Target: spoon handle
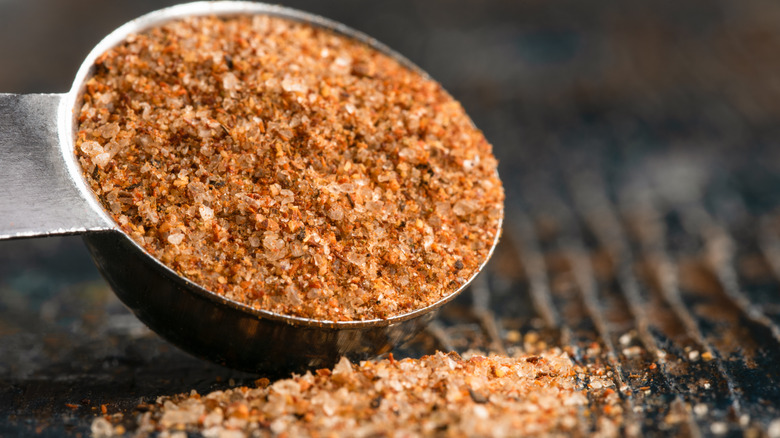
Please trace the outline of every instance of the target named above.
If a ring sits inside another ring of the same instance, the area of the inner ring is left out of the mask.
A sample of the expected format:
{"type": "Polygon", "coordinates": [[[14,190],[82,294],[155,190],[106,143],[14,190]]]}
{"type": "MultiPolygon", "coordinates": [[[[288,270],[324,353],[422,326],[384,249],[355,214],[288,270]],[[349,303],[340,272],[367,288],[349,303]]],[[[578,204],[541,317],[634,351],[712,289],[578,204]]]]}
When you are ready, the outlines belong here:
{"type": "Polygon", "coordinates": [[[14,238],[69,234],[78,234],[93,230],[102,230],[110,228],[105,219],[93,209],[84,194],[80,191],[69,172],[58,138],[58,117],[59,105],[64,95],[56,94],[32,94],[28,95],[0,94],[0,240],[14,238]]]}

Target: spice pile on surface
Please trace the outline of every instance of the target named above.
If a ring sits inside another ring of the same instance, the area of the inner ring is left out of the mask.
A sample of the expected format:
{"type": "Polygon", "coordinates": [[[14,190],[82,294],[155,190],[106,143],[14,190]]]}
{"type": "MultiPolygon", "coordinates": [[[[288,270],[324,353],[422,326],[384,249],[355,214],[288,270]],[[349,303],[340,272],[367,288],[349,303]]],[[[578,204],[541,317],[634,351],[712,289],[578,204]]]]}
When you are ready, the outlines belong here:
{"type": "MultiPolygon", "coordinates": [[[[210,437],[283,436],[514,436],[581,433],[581,411],[588,403],[587,394],[576,378],[585,374],[585,369],[574,365],[567,355],[559,350],[551,350],[540,355],[528,355],[515,358],[477,355],[464,359],[454,353],[438,353],[418,359],[367,361],[354,365],[344,358],[331,371],[326,369],[269,384],[264,378],[257,388],[239,387],[202,396],[194,393],[159,398],[135,417],[132,429],[112,424],[123,420],[122,415],[96,418],[91,429],[96,436],[110,436],[120,432],[142,437],[158,433],[163,437],[190,432],[210,437]]],[[[617,392],[608,388],[615,385],[610,378],[589,371],[590,387],[604,388],[606,401],[619,409],[617,392]]]]}
{"type": "Polygon", "coordinates": [[[480,268],[498,235],[504,197],[491,147],[458,104],[438,84],[362,43],[304,24],[267,16],[242,16],[226,18],[201,17],[178,20],[130,37],[98,58],[79,111],[76,152],[89,185],[124,232],[177,273],[231,300],[277,313],[323,320],[363,320],[395,316],[431,305],[460,288],[480,268]]]}

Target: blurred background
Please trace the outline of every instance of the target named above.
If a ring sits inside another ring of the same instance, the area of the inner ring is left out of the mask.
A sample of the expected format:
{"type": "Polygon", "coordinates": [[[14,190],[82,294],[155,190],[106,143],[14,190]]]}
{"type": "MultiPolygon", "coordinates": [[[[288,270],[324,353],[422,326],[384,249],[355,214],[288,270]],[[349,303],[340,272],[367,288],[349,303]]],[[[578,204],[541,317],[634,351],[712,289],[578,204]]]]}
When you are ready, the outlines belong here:
{"type": "MultiPolygon", "coordinates": [[[[442,313],[431,329],[396,355],[419,355],[438,349],[480,349],[509,353],[532,350],[539,344],[567,347],[580,363],[607,362],[615,372],[624,405],[643,433],[720,435],[729,433],[780,436],[780,216],[780,3],[768,0],[610,1],[399,0],[388,2],[298,0],[282,4],[319,14],[370,34],[411,59],[444,85],[463,105],[494,146],[507,194],[507,222],[503,241],[485,277],[442,313]]],[[[257,378],[194,359],[147,331],[115,298],[96,271],[79,237],[0,242],[0,436],[84,434],[103,403],[114,413],[160,395],[250,382],[257,378]]],[[[0,92],[24,93],[66,92],[84,56],[103,36],[130,19],[175,2],[164,1],[38,0],[0,0],[0,92]]],[[[584,431],[599,429],[599,410],[591,405],[584,431]]]]}

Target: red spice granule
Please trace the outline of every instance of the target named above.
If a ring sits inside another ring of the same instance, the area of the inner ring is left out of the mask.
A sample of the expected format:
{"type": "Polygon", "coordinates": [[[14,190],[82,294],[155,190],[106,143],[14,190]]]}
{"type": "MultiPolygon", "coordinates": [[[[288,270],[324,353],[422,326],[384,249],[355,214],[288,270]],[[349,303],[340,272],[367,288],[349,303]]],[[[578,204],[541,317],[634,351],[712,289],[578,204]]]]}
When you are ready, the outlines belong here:
{"type": "Polygon", "coordinates": [[[439,85],[364,44],[306,24],[260,15],[223,18],[200,17],[174,21],[130,37],[98,58],[79,112],[76,152],[90,186],[124,232],[177,273],[231,300],[277,313],[321,320],[362,320],[391,317],[430,305],[458,290],[484,262],[500,230],[504,195],[490,146],[459,105],[439,85]]]}

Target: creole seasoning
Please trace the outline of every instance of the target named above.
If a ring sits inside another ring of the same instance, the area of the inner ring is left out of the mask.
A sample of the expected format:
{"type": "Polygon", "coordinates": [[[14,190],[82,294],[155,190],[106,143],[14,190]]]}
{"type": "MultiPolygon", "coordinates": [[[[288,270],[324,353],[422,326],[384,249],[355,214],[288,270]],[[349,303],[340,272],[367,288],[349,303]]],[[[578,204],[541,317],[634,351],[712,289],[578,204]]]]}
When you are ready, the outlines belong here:
{"type": "Polygon", "coordinates": [[[195,393],[159,397],[133,416],[119,414],[97,418],[91,423],[94,437],[116,436],[132,429],[129,435],[141,437],[178,432],[212,437],[325,436],[377,437],[382,436],[510,437],[517,436],[579,436],[587,426],[582,412],[592,397],[614,410],[612,416],[603,416],[597,428],[601,436],[617,436],[620,429],[620,396],[611,388],[615,383],[608,377],[596,375],[605,371],[603,366],[585,367],[574,364],[567,354],[553,350],[538,356],[505,357],[476,355],[464,360],[455,353],[438,353],[418,359],[368,361],[353,365],[345,358],[331,370],[324,369],[271,383],[266,379],[257,380],[258,387],[237,387],[202,395],[195,393]],[[577,376],[587,374],[593,387],[583,387],[577,376]]]}
{"type": "Polygon", "coordinates": [[[321,320],[361,320],[390,317],[428,306],[453,293],[477,271],[498,235],[504,194],[490,146],[459,105],[438,84],[362,43],[306,24],[265,16],[240,16],[228,18],[202,17],[174,21],[129,38],[97,59],[79,111],[76,151],[89,185],[124,232],[177,273],[228,299],[273,312],[321,320]]]}

